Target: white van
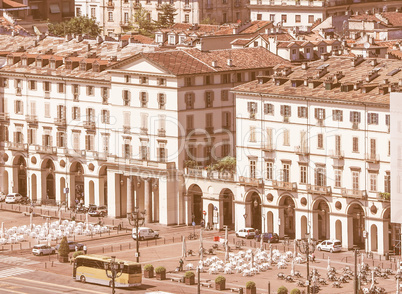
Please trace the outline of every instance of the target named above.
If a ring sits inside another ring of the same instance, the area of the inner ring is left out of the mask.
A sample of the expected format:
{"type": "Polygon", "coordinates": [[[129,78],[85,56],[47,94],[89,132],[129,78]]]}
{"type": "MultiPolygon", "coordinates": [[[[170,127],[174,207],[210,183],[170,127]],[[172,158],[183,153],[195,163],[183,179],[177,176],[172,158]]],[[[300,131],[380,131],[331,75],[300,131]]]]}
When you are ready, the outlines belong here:
{"type": "MultiPolygon", "coordinates": [[[[158,238],[159,238],[159,233],[147,227],[139,227],[139,240],[158,238]]],[[[133,228],[132,233],[133,240],[134,239],[136,239],[136,228],[133,228]]]]}

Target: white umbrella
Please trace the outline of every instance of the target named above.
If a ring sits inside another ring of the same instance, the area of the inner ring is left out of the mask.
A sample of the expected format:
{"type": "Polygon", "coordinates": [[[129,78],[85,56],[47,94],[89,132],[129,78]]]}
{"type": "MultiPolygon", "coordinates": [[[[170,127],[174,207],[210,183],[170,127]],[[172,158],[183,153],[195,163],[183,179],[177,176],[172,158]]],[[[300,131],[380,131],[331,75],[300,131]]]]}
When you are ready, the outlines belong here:
{"type": "Polygon", "coordinates": [[[203,260],[203,233],[202,235],[203,231],[201,227],[200,232],[200,260],[203,260]]]}
{"type": "Polygon", "coordinates": [[[328,256],[328,262],[327,271],[330,271],[331,268],[330,259],[328,256]]]}
{"type": "Polygon", "coordinates": [[[269,248],[270,256],[270,260],[272,263],[272,247],[270,243],[269,248]]]}
{"type": "Polygon", "coordinates": [[[229,250],[228,246],[229,248],[228,243],[228,229],[226,226],[225,231],[225,262],[226,264],[229,260],[229,250]]]}
{"type": "Polygon", "coordinates": [[[185,236],[183,236],[182,251],[182,258],[183,258],[185,259],[187,255],[186,243],[185,236]]]}

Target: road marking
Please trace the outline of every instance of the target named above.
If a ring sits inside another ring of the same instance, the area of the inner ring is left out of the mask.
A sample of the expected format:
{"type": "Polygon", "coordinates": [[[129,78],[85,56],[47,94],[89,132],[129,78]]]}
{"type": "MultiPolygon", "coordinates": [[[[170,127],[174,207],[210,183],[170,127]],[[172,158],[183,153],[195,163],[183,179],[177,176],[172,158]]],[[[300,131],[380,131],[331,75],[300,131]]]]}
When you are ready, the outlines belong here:
{"type": "Polygon", "coordinates": [[[57,284],[50,283],[39,281],[32,280],[18,277],[12,277],[10,278],[22,281],[26,281],[30,283],[34,283],[38,284],[49,285],[53,286],[57,285],[58,288],[63,288],[75,290],[78,290],[82,292],[94,293],[97,294],[102,293],[106,293],[104,292],[94,291],[85,289],[68,286],[57,284]]]}
{"type": "Polygon", "coordinates": [[[34,261],[30,259],[26,258],[3,255],[0,255],[0,263],[2,263],[14,265],[28,265],[41,263],[38,261],[34,261]]]}
{"type": "Polygon", "coordinates": [[[26,273],[32,272],[35,270],[29,269],[14,267],[15,268],[11,268],[0,271],[0,278],[10,277],[16,275],[18,275],[26,273]]]}

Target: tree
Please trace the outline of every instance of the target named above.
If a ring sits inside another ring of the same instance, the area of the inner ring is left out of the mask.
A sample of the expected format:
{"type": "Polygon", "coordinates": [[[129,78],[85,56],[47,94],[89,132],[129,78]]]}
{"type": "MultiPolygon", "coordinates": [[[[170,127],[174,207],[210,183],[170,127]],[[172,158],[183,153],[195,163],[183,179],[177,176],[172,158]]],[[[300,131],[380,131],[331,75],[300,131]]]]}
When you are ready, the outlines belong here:
{"type": "Polygon", "coordinates": [[[48,29],[49,33],[55,35],[60,36],[64,36],[68,34],[87,34],[91,36],[96,36],[102,31],[99,27],[94,18],[90,18],[86,16],[79,16],[81,17],[76,17],[64,22],[58,23],[48,24],[48,29]]]}
{"type": "Polygon", "coordinates": [[[64,257],[69,255],[69,247],[68,243],[67,238],[65,235],[62,239],[62,240],[59,247],[58,252],[59,255],[64,257]]]}
{"type": "Polygon", "coordinates": [[[138,30],[141,35],[149,36],[152,35],[154,28],[153,24],[149,16],[150,12],[144,8],[140,5],[139,4],[139,8],[135,10],[134,19],[134,27],[137,27],[138,30]]]}
{"type": "Polygon", "coordinates": [[[155,25],[158,29],[162,28],[166,28],[172,26],[174,23],[174,17],[177,15],[176,10],[177,10],[172,4],[166,3],[161,5],[162,14],[159,15],[159,18],[156,22],[155,20],[155,25]]]}
{"type": "Polygon", "coordinates": [[[230,156],[226,156],[220,160],[215,164],[212,166],[212,170],[215,170],[221,172],[229,172],[234,173],[236,168],[236,158],[230,156]]]}
{"type": "Polygon", "coordinates": [[[211,19],[210,17],[206,17],[208,18],[203,18],[205,19],[201,20],[200,24],[208,24],[212,25],[217,24],[215,20],[216,19],[211,19]]]}

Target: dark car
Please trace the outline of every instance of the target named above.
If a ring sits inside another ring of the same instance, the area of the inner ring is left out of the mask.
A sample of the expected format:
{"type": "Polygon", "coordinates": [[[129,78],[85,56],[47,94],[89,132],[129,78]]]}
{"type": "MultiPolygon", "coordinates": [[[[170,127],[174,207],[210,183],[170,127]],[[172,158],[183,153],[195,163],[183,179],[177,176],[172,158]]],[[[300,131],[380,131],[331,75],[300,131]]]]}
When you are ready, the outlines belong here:
{"type": "Polygon", "coordinates": [[[95,217],[103,217],[107,215],[107,207],[105,206],[99,206],[93,205],[89,207],[88,215],[95,217]]]}
{"type": "Polygon", "coordinates": [[[256,241],[259,242],[262,235],[263,241],[263,242],[267,242],[269,241],[271,243],[277,243],[279,242],[279,238],[278,234],[274,233],[261,233],[263,234],[256,235],[255,238],[256,241]]]}
{"type": "MultiPolygon", "coordinates": [[[[84,246],[84,244],[79,243],[72,241],[68,241],[68,244],[70,252],[75,251],[75,247],[77,246],[77,249],[80,251],[82,251],[84,246]]],[[[60,245],[60,244],[57,244],[55,248],[58,252],[60,245]]]]}

